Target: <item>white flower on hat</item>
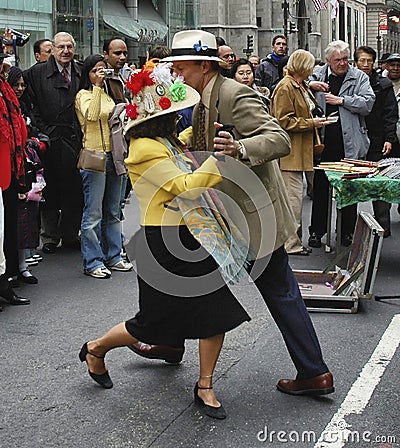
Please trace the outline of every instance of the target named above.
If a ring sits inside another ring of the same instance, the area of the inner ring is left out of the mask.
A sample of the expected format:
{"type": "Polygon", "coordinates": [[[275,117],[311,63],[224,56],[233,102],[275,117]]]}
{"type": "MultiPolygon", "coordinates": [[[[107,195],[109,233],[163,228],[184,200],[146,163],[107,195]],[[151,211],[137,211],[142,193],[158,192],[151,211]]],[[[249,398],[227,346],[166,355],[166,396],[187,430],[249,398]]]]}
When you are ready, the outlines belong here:
{"type": "Polygon", "coordinates": [[[159,84],[163,84],[169,87],[172,83],[171,76],[171,69],[172,63],[160,63],[154,67],[152,74],[150,76],[155,82],[159,84]]]}

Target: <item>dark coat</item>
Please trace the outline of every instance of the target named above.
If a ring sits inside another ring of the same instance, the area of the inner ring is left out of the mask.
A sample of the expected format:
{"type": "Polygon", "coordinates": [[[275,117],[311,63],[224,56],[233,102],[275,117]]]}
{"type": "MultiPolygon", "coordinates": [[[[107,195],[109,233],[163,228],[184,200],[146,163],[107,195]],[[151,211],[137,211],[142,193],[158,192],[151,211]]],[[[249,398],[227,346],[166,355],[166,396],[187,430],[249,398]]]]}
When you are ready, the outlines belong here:
{"type": "Polygon", "coordinates": [[[54,56],[51,56],[46,63],[37,64],[31,68],[27,74],[28,78],[28,86],[33,105],[32,117],[35,125],[44,133],[49,136],[51,140],[62,137],[67,138],[72,144],[77,137],[80,144],[74,145],[78,151],[81,145],[80,136],[80,126],[75,113],[74,103],[80,80],[80,68],[75,61],[72,61],[72,77],[70,87],[58,68],[54,56]]]}
{"type": "Polygon", "coordinates": [[[260,86],[264,86],[268,88],[271,93],[278,83],[279,81],[278,63],[271,57],[270,53],[261,64],[257,67],[256,73],[255,80],[256,85],[260,86]]]}
{"type": "Polygon", "coordinates": [[[383,145],[385,141],[389,142],[393,144],[397,142],[396,131],[396,126],[398,119],[398,111],[396,99],[394,94],[392,82],[388,78],[379,76],[374,69],[370,77],[370,83],[376,97],[374,105],[371,112],[366,118],[366,122],[370,144],[369,150],[366,159],[376,161],[382,159],[382,153],[383,145]]]}
{"type": "Polygon", "coordinates": [[[80,81],[81,71],[79,65],[73,60],[71,64],[72,75],[70,86],[59,70],[55,59],[52,55],[47,62],[34,65],[27,73],[29,94],[33,107],[31,115],[34,124],[39,130],[50,138],[50,147],[45,153],[42,158],[45,169],[45,175],[47,186],[44,192],[47,205],[57,205],[64,190],[69,193],[67,197],[74,201],[81,202],[81,182],[79,172],[76,167],[78,154],[82,144],[81,128],[75,112],[74,102],[80,81]]]}

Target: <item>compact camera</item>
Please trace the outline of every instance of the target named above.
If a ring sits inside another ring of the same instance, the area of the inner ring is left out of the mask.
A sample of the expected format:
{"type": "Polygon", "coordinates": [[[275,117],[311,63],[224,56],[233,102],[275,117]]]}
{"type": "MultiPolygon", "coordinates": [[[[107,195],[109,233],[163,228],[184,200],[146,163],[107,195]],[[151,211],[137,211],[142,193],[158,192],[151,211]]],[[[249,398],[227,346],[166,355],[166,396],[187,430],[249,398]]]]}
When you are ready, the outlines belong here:
{"type": "Polygon", "coordinates": [[[29,40],[30,39],[30,35],[29,34],[25,34],[15,30],[11,29],[8,31],[13,35],[13,39],[8,39],[4,37],[1,37],[2,41],[4,45],[9,46],[14,44],[14,40],[15,38],[16,45],[20,47],[24,46],[29,40]]]}
{"type": "Polygon", "coordinates": [[[106,77],[108,78],[112,78],[114,75],[114,69],[105,68],[104,71],[106,77]]]}

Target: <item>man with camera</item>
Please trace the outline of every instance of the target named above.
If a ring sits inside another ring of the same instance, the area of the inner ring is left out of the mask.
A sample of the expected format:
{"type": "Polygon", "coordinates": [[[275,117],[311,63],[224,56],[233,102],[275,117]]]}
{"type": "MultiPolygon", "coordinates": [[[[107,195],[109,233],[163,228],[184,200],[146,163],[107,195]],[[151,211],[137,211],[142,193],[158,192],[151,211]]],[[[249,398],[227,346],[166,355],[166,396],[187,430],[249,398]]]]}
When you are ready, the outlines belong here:
{"type": "Polygon", "coordinates": [[[83,200],[82,195],[81,179],[76,165],[77,161],[77,155],[81,147],[81,132],[79,123],[75,114],[74,103],[80,80],[80,68],[74,60],[75,40],[71,35],[65,32],[59,32],[54,36],[52,50],[52,54],[47,62],[34,65],[29,72],[27,77],[29,93],[33,106],[32,114],[35,127],[50,137],[50,147],[43,156],[44,171],[47,186],[44,192],[44,201],[41,205],[41,236],[43,245],[42,249],[44,253],[54,253],[59,243],[64,247],[74,249],[80,249],[78,237],[80,226],[83,200]]]}
{"type": "Polygon", "coordinates": [[[114,38],[104,41],[103,48],[103,55],[107,63],[106,76],[106,84],[109,90],[110,95],[116,104],[120,103],[124,103],[127,101],[124,89],[125,81],[121,75],[120,71],[125,65],[127,60],[128,52],[126,44],[121,38],[114,37],[114,38]]]}
{"type": "Polygon", "coordinates": [[[25,34],[21,32],[17,31],[13,29],[8,29],[6,28],[3,36],[0,36],[5,52],[8,56],[13,58],[17,66],[18,64],[17,47],[22,47],[28,42],[30,38],[29,34],[25,34]]]}

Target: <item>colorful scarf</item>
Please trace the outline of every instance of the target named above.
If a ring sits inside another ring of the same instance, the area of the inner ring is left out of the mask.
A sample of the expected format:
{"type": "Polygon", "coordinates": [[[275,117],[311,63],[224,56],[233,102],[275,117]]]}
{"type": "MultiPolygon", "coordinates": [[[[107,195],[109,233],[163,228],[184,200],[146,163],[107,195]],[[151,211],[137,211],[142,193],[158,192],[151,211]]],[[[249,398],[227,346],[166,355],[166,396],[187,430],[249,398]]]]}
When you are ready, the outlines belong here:
{"type": "Polygon", "coordinates": [[[12,173],[18,181],[23,181],[24,171],[24,147],[27,136],[26,126],[19,106],[19,102],[12,88],[9,83],[5,81],[0,76],[0,131],[9,143],[11,159],[11,167],[12,173]]]}
{"type": "MultiPolygon", "coordinates": [[[[248,258],[252,255],[252,251],[247,240],[243,236],[238,228],[232,221],[228,221],[228,215],[217,193],[213,188],[209,188],[197,200],[190,200],[177,196],[176,200],[186,225],[193,236],[214,259],[218,265],[222,276],[226,283],[233,284],[246,277],[245,268],[248,264],[248,258]]],[[[177,139],[169,138],[157,138],[157,140],[168,148],[177,166],[186,173],[192,172],[191,166],[197,168],[199,164],[192,154],[177,139]]]]}

